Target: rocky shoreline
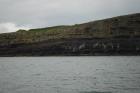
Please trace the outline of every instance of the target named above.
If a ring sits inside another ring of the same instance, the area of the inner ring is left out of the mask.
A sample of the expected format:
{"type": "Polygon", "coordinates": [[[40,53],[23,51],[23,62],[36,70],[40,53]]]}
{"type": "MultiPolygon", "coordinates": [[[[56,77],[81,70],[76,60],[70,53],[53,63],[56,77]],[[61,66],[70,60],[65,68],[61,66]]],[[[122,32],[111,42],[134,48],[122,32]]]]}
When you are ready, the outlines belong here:
{"type": "Polygon", "coordinates": [[[81,24],[79,24],[71,26],[59,26],[47,28],[37,29],[32,29],[28,31],[20,30],[16,32],[0,34],[0,56],[111,56],[111,55],[115,56],[124,55],[122,56],[128,55],[126,56],[132,55],[136,55],[134,56],[140,55],[140,13],[136,14],[121,16],[103,20],[81,24]]]}
{"type": "Polygon", "coordinates": [[[86,38],[82,39],[77,39],[59,40],[51,42],[46,41],[46,42],[35,43],[31,44],[16,44],[5,46],[0,46],[0,56],[90,56],[94,55],[93,56],[116,55],[116,56],[121,55],[140,55],[140,38],[135,38],[127,39],[129,38],[109,39],[89,39],[86,38]]]}

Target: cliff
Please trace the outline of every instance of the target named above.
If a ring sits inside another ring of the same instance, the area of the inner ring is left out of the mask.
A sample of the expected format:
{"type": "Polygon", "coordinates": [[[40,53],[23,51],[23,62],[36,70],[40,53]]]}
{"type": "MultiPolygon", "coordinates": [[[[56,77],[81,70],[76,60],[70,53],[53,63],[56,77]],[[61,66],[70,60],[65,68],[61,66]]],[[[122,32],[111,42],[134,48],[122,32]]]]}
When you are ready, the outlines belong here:
{"type": "Polygon", "coordinates": [[[140,13],[136,13],[138,14],[134,14],[122,16],[101,20],[86,23],[73,25],[69,26],[60,26],[44,28],[35,29],[31,29],[28,31],[22,30],[16,31],[18,32],[0,34],[0,56],[47,56],[68,55],[140,55],[140,13]]]}

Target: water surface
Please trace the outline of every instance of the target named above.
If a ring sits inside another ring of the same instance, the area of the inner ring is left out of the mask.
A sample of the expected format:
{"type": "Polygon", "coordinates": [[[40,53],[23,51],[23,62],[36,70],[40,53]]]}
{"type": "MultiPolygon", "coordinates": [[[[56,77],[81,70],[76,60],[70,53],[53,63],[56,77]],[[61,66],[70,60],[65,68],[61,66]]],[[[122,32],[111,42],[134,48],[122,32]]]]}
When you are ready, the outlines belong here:
{"type": "Polygon", "coordinates": [[[0,60],[0,93],[140,93],[140,57],[16,57],[1,57],[0,60]]]}

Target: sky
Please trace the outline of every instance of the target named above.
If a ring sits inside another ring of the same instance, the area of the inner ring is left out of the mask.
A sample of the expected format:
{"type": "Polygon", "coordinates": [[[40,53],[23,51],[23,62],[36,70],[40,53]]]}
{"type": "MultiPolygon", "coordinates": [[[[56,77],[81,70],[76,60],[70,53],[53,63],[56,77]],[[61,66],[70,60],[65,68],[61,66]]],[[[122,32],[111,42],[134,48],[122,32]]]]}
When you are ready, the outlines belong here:
{"type": "Polygon", "coordinates": [[[20,29],[24,29],[27,30],[33,28],[38,28],[54,26],[61,25],[69,25],[82,23],[96,20],[113,17],[116,16],[130,14],[136,13],[140,13],[140,0],[0,0],[0,33],[4,33],[16,31],[20,29]]]}

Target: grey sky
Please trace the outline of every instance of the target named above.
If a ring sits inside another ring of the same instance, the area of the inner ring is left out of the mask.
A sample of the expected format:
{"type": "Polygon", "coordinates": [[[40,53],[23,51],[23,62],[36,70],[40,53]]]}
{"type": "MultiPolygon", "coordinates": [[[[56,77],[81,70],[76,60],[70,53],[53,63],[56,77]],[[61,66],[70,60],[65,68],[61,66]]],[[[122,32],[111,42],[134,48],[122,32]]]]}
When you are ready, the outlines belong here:
{"type": "Polygon", "coordinates": [[[86,22],[95,20],[107,18],[115,16],[128,14],[135,13],[140,13],[140,0],[0,0],[0,32],[5,32],[14,31],[21,28],[23,29],[24,28],[26,29],[31,28],[46,27],[50,26],[61,25],[74,24],[86,22]]]}

